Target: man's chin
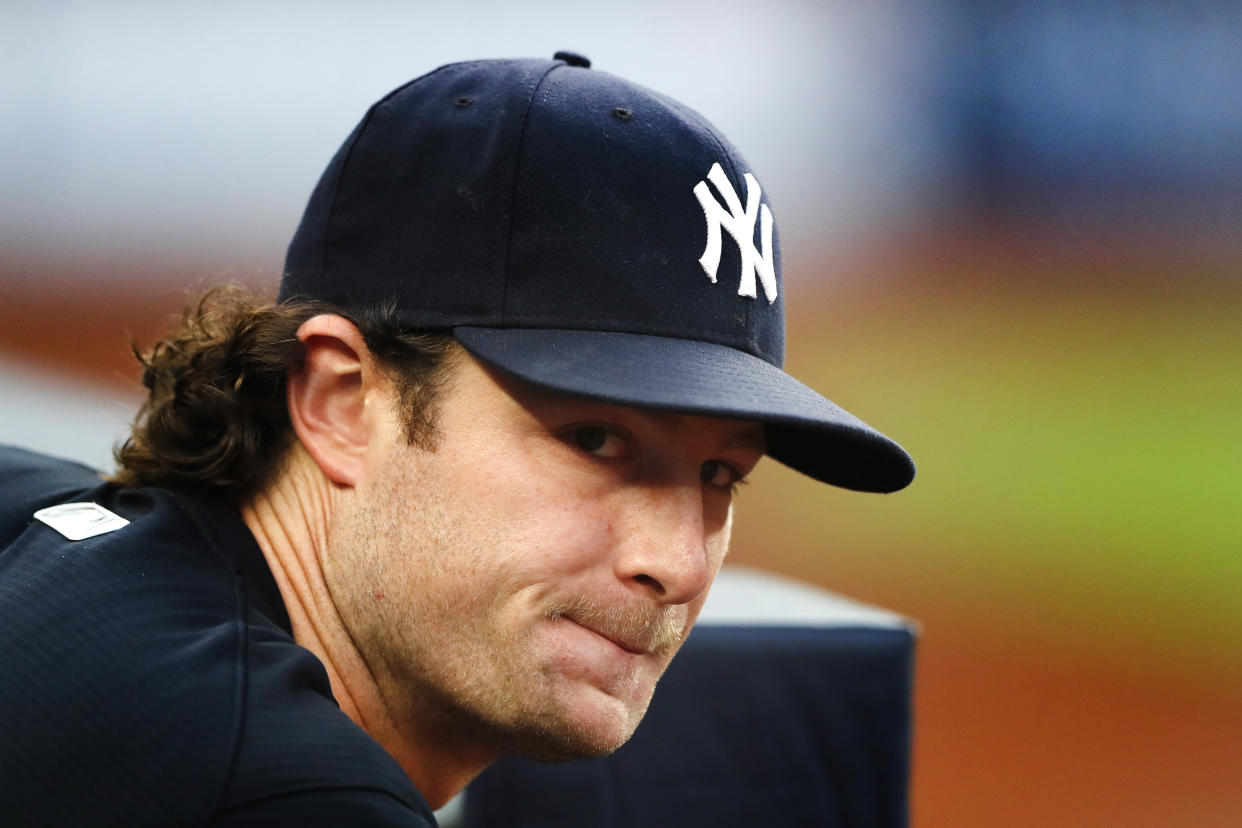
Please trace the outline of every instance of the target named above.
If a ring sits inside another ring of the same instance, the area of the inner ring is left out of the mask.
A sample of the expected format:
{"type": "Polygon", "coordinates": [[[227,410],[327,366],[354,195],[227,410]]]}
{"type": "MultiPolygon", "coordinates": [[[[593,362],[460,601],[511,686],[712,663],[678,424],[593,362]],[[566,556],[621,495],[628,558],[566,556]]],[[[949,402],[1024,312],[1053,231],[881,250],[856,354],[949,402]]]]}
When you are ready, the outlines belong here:
{"type": "Polygon", "coordinates": [[[542,739],[527,739],[515,752],[524,758],[545,762],[564,762],[578,759],[597,758],[612,754],[629,739],[629,735],[619,739],[600,740],[583,738],[576,734],[571,735],[567,738],[563,735],[558,734],[558,738],[551,738],[547,735],[542,739]]]}
{"type": "Polygon", "coordinates": [[[594,711],[595,715],[565,716],[543,716],[536,726],[519,735],[514,746],[514,753],[535,760],[553,762],[602,757],[614,752],[629,740],[645,713],[646,704],[641,711],[611,709],[603,711],[594,711]]]}

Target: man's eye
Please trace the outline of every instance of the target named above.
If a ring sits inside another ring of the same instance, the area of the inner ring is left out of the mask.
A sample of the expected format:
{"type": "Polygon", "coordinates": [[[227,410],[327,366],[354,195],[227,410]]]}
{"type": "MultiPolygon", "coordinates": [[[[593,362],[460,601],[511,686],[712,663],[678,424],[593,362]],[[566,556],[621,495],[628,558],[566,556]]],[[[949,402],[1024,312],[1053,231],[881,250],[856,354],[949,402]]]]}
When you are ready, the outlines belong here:
{"type": "Polygon", "coordinates": [[[701,481],[705,484],[718,488],[732,491],[744,481],[741,474],[733,467],[727,463],[717,460],[711,460],[703,463],[700,470],[701,481]]]}
{"type": "Polygon", "coordinates": [[[601,426],[580,426],[573,429],[570,433],[570,437],[575,445],[583,451],[601,458],[608,459],[618,458],[624,455],[627,449],[625,438],[614,430],[601,426]]]}

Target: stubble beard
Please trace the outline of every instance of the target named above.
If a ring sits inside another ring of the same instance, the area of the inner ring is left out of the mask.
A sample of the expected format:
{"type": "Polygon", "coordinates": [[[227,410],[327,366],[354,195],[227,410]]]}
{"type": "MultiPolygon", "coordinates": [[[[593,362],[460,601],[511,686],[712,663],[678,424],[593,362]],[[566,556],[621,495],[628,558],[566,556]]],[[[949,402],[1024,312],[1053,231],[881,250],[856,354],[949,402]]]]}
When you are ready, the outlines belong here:
{"type": "MultiPolygon", "coordinates": [[[[464,507],[444,497],[434,481],[418,480],[406,470],[390,469],[381,484],[342,525],[336,571],[324,564],[333,598],[354,622],[346,624],[400,728],[420,738],[495,747],[499,755],[518,755],[548,761],[608,755],[629,739],[651,700],[649,694],[621,733],[614,727],[592,727],[578,720],[561,697],[532,680],[531,631],[523,629],[500,636],[487,626],[489,605],[482,601],[457,624],[445,621],[462,615],[460,602],[468,593],[458,581],[455,589],[426,589],[441,574],[453,581],[453,556],[468,548],[501,549],[507,534],[496,527],[471,535],[456,525],[464,507]],[[414,538],[404,515],[416,508],[422,513],[414,538]]],[[[549,606],[543,613],[545,623],[564,617],[661,658],[661,671],[681,643],[685,613],[653,605],[607,606],[580,596],[549,606]]],[[[630,676],[632,691],[640,677],[630,676]]]]}

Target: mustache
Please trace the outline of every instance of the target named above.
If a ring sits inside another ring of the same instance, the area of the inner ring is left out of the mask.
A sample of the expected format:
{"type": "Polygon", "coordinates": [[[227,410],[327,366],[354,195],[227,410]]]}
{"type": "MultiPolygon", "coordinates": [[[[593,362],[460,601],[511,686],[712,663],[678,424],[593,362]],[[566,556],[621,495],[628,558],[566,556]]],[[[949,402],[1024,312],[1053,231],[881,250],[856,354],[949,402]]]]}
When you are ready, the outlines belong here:
{"type": "Polygon", "coordinates": [[[547,608],[545,614],[549,619],[566,618],[607,638],[629,651],[664,655],[678,647],[683,640],[684,617],[677,608],[670,606],[661,607],[653,604],[607,604],[595,601],[585,596],[580,596],[570,601],[547,608]]]}

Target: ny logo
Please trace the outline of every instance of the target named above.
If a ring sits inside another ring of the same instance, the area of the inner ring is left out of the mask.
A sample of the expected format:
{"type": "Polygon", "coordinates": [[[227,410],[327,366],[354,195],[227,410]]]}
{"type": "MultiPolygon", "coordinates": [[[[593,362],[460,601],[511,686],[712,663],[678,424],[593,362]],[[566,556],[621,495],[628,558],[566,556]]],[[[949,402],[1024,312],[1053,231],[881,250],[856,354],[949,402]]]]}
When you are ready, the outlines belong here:
{"type": "Polygon", "coordinates": [[[768,206],[760,203],[762,189],[751,173],[744,174],[747,201],[744,211],[737,194],[718,163],[714,163],[707,176],[725,202],[725,208],[713,197],[706,181],[700,181],[693,190],[705,214],[708,233],[705,250],[699,261],[710,281],[715,284],[721,253],[721,226],[730,233],[738,245],[741,261],[741,273],[738,295],[756,299],[756,272],[770,305],[778,297],[772,247],[773,219],[768,206]],[[762,256],[755,246],[754,233],[757,216],[761,222],[762,256]]]}

